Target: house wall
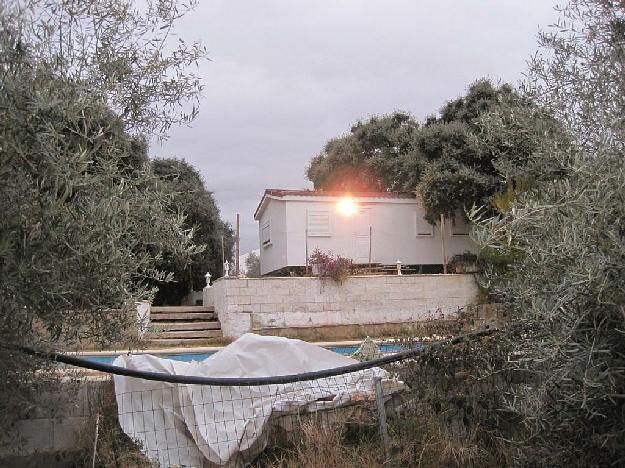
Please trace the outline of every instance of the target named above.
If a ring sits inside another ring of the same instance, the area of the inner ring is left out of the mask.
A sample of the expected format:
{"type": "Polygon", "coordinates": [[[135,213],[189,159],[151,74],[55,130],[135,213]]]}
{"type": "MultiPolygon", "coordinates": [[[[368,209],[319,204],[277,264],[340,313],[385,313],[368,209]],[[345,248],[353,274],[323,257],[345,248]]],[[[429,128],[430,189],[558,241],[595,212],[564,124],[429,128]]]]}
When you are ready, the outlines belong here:
{"type": "Polygon", "coordinates": [[[248,332],[269,332],[273,329],[323,327],[327,326],[402,323],[411,323],[433,317],[450,317],[460,309],[473,302],[477,293],[477,286],[472,275],[449,275],[372,276],[354,276],[347,279],[340,285],[331,280],[308,277],[273,277],[253,279],[219,279],[211,287],[215,310],[219,318],[224,336],[234,338],[248,332]]]}
{"type": "Polygon", "coordinates": [[[286,202],[282,200],[271,200],[259,220],[260,259],[261,269],[261,274],[265,274],[279,269],[288,265],[287,250],[286,217],[286,202]],[[271,243],[268,245],[263,245],[262,236],[262,227],[268,220],[270,224],[271,243]]]}
{"type": "MultiPolygon", "coordinates": [[[[417,219],[423,221],[424,211],[416,200],[397,199],[380,201],[366,201],[361,205],[369,214],[347,217],[336,212],[336,200],[328,201],[286,200],[285,205],[287,248],[287,263],[280,266],[306,266],[306,241],[309,254],[316,248],[351,258],[356,263],[368,263],[369,225],[371,226],[371,251],[372,263],[393,264],[399,259],[405,264],[442,264],[442,257],[440,224],[434,227],[432,236],[417,235],[417,219]],[[329,211],[330,215],[330,236],[306,235],[307,212],[329,211]]],[[[445,222],[446,251],[448,258],[456,254],[475,250],[475,246],[468,235],[454,235],[452,222],[445,222]]],[[[263,267],[263,274],[277,268],[263,267]]],[[[270,200],[268,208],[274,204],[277,200],[270,200]]]]}

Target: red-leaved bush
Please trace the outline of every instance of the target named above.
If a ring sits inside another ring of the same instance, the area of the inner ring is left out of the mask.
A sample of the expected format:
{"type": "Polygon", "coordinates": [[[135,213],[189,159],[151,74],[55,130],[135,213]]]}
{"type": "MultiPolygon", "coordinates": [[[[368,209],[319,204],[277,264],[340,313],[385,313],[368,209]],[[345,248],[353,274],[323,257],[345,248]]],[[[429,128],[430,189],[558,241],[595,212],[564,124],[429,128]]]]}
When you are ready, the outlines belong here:
{"type": "Polygon", "coordinates": [[[317,248],[312,253],[309,259],[310,264],[317,267],[315,274],[321,278],[330,278],[340,284],[349,276],[352,266],[352,260],[346,258],[339,255],[334,255],[330,252],[324,252],[317,248]]]}

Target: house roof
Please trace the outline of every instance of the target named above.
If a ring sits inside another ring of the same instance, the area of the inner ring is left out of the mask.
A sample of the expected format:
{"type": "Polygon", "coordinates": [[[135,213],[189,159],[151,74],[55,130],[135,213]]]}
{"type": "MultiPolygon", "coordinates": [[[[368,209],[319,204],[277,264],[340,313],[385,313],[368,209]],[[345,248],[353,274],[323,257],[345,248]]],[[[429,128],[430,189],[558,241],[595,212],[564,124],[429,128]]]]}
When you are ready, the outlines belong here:
{"type": "Polygon", "coordinates": [[[271,198],[300,197],[307,197],[332,198],[349,196],[355,198],[374,198],[397,199],[414,199],[416,194],[408,192],[358,192],[336,191],[312,190],[271,189],[266,189],[254,213],[254,218],[256,219],[264,207],[267,200],[271,198]]]}

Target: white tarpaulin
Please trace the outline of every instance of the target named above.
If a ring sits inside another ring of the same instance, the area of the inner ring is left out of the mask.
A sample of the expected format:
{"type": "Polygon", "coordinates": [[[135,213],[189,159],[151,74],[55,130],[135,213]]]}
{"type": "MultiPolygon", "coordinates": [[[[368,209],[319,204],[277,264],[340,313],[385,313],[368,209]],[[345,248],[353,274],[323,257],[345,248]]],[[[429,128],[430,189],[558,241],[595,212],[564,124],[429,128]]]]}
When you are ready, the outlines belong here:
{"type": "MultiPolygon", "coordinates": [[[[262,431],[271,415],[334,409],[355,400],[370,399],[375,393],[372,380],[374,376],[389,377],[387,372],[378,367],[366,370],[312,381],[274,385],[252,386],[214,386],[173,384],[114,375],[114,379],[120,424],[125,433],[140,443],[144,454],[164,467],[174,465],[202,467],[211,466],[238,466],[250,461],[265,448],[267,437],[262,431]]],[[[203,361],[184,362],[160,358],[150,355],[122,355],[115,359],[114,365],[137,370],[173,374],[212,377],[264,377],[294,374],[327,369],[357,363],[358,361],[301,340],[245,334],[233,343],[203,361]]]]}

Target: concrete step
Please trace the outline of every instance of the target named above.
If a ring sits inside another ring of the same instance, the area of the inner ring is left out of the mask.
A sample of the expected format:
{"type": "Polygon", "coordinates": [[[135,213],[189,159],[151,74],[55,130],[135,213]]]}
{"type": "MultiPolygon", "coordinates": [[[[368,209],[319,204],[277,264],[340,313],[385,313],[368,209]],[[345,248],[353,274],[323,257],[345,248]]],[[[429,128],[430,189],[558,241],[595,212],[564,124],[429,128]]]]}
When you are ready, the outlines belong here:
{"type": "Polygon", "coordinates": [[[220,330],[220,322],[216,320],[213,321],[205,321],[183,322],[173,321],[175,322],[169,322],[157,321],[151,323],[151,332],[171,331],[192,330],[220,330]]]}
{"type": "Polygon", "coordinates": [[[218,344],[223,344],[223,336],[207,338],[187,338],[183,339],[177,338],[153,338],[148,340],[151,346],[165,346],[169,347],[174,346],[206,346],[218,344]]]}
{"type": "Polygon", "coordinates": [[[145,337],[151,345],[205,345],[211,342],[223,340],[221,326],[213,307],[197,306],[155,306],[150,309],[150,330],[145,337]]]}
{"type": "Polygon", "coordinates": [[[176,331],[160,331],[149,332],[147,335],[147,340],[152,341],[155,339],[171,339],[175,338],[180,339],[196,338],[196,339],[219,338],[223,337],[221,329],[217,330],[198,330],[176,331]]]}
{"type": "Polygon", "coordinates": [[[199,313],[214,312],[214,307],[210,306],[153,306],[149,309],[151,314],[159,314],[166,313],[164,314],[179,313],[199,313]]]}
{"type": "Polygon", "coordinates": [[[150,320],[154,322],[175,320],[179,321],[200,320],[208,321],[217,319],[216,313],[212,312],[203,312],[199,313],[168,313],[150,314],[150,320]]]}

